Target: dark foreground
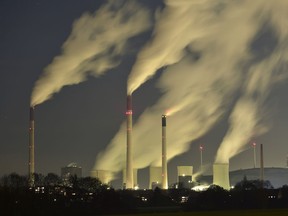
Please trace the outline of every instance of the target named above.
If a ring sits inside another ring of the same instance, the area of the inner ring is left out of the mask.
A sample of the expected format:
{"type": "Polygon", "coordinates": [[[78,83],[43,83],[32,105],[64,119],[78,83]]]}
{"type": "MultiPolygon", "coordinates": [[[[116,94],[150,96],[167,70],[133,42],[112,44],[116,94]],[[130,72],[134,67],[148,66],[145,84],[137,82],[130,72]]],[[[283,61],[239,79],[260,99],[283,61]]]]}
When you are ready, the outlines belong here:
{"type": "Polygon", "coordinates": [[[169,215],[173,216],[182,215],[216,216],[219,215],[224,216],[229,215],[238,216],[243,216],[288,215],[288,186],[284,185],[282,188],[274,189],[271,187],[263,187],[263,182],[243,180],[229,191],[215,185],[210,186],[206,191],[198,192],[185,188],[171,188],[167,190],[162,190],[158,188],[154,190],[115,190],[103,184],[97,179],[88,177],[82,178],[72,178],[67,182],[60,181],[56,175],[50,174],[45,177],[44,181],[40,181],[33,187],[28,187],[26,179],[16,174],[11,174],[1,179],[0,183],[0,216],[35,216],[85,216],[108,215],[169,215]]]}
{"type": "MultiPolygon", "coordinates": [[[[134,214],[132,215],[143,216],[275,216],[287,216],[288,214],[288,209],[262,209],[258,210],[232,210],[212,211],[201,211],[185,212],[165,213],[156,213],[134,214]]],[[[131,214],[124,214],[121,216],[131,216],[131,214]]],[[[111,216],[115,216],[113,215],[108,215],[111,216]]]]}

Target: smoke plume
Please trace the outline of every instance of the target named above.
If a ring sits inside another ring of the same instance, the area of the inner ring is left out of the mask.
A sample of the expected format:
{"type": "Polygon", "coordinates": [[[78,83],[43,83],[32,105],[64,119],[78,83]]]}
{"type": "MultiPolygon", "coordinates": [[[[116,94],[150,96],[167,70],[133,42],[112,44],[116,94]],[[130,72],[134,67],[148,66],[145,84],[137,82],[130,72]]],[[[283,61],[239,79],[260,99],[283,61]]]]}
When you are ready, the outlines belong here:
{"type": "Polygon", "coordinates": [[[265,122],[265,118],[268,114],[267,108],[265,104],[273,87],[286,80],[288,75],[287,73],[288,53],[287,47],[288,45],[288,28],[286,21],[288,17],[287,13],[288,7],[288,2],[278,0],[280,1],[265,1],[261,2],[262,5],[261,12],[269,18],[268,24],[274,31],[276,43],[272,47],[268,47],[263,44],[266,49],[260,48],[261,53],[256,53],[256,57],[260,54],[260,58],[250,67],[245,79],[242,89],[242,95],[235,105],[230,117],[230,127],[217,152],[215,163],[228,163],[230,158],[238,154],[245,149],[245,146],[252,137],[259,135],[267,131],[269,126],[265,122]]]}
{"type": "MultiPolygon", "coordinates": [[[[133,126],[134,168],[142,168],[152,165],[160,165],[161,157],[161,129],[160,118],[165,110],[171,110],[172,115],[167,117],[167,157],[170,159],[188,150],[192,141],[206,134],[223,115],[234,106],[230,119],[230,127],[218,151],[216,161],[223,162],[240,152],[252,134],[259,134],[264,131],[262,123],[265,101],[272,86],[286,78],[283,68],[287,60],[287,21],[288,2],[279,0],[274,1],[266,0],[245,0],[241,1],[231,0],[207,0],[195,1],[181,0],[177,1],[167,0],[165,7],[156,23],[153,37],[138,55],[129,77],[127,90],[129,95],[156,73],[158,69],[167,66],[158,83],[158,87],[162,90],[163,95],[155,105],[145,110],[133,126]],[[257,36],[266,23],[272,26],[273,32],[277,37],[277,44],[261,59],[256,59],[256,55],[251,47],[253,40],[257,40],[257,36]],[[240,94],[238,102],[233,100],[240,94]]],[[[106,150],[98,155],[94,169],[101,169],[119,171],[125,167],[125,139],[126,130],[124,122],[119,131],[111,141],[106,150]]]]}
{"type": "MultiPolygon", "coordinates": [[[[243,151],[246,145],[252,137],[260,135],[268,130],[268,126],[265,123],[265,115],[268,115],[265,104],[266,101],[272,88],[280,82],[287,79],[287,67],[282,64],[287,64],[288,60],[287,44],[280,43],[276,51],[274,51],[268,59],[266,58],[258,64],[253,65],[250,69],[243,91],[243,95],[237,102],[230,116],[230,127],[217,152],[216,163],[228,163],[229,159],[243,151]]],[[[288,36],[284,41],[288,42],[288,36]]]]}
{"type": "Polygon", "coordinates": [[[51,64],[46,67],[43,74],[36,83],[32,93],[31,102],[32,107],[51,98],[53,94],[60,91],[64,86],[77,84],[84,81],[88,75],[99,76],[119,64],[119,57],[125,54],[125,45],[130,38],[148,29],[150,25],[149,11],[137,4],[137,1],[128,1],[123,3],[123,1],[114,1],[109,1],[93,14],[89,13],[83,14],[79,19],[74,22],[72,31],[70,35],[63,45],[61,55],[54,58],[51,64]]]}

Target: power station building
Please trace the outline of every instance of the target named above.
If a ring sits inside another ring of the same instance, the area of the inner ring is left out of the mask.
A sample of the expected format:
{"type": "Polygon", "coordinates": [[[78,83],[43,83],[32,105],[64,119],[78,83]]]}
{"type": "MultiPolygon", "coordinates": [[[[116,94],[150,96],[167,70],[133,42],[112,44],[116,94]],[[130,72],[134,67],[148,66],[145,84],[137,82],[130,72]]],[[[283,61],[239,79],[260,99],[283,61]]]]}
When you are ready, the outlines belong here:
{"type": "Polygon", "coordinates": [[[213,184],[220,186],[227,190],[231,189],[230,188],[229,171],[229,164],[227,163],[215,163],[213,166],[213,184]]]}
{"type": "Polygon", "coordinates": [[[78,176],[76,177],[81,178],[82,176],[82,167],[80,167],[75,163],[71,163],[66,166],[67,167],[62,167],[61,170],[61,175],[62,179],[67,180],[72,176],[78,176]]]}
{"type": "MultiPolygon", "coordinates": [[[[278,188],[288,184],[288,168],[274,167],[265,167],[264,170],[265,175],[264,176],[264,181],[269,180],[272,185],[274,188],[278,188]]],[[[244,177],[248,180],[259,180],[260,178],[260,168],[251,168],[247,169],[242,169],[231,171],[229,171],[229,174],[230,186],[235,186],[236,184],[244,179],[244,177]]],[[[215,183],[214,180],[215,176],[211,175],[200,176],[197,180],[201,185],[209,185],[215,183]]],[[[218,185],[222,187],[224,186],[218,185]]],[[[224,172],[227,173],[227,171],[224,172]]]]}
{"type": "Polygon", "coordinates": [[[192,182],[193,166],[179,166],[177,167],[178,177],[178,188],[191,188],[192,182]]]}
{"type": "Polygon", "coordinates": [[[149,189],[155,190],[154,189],[157,187],[161,188],[162,184],[162,167],[150,167],[149,170],[149,189]]]}

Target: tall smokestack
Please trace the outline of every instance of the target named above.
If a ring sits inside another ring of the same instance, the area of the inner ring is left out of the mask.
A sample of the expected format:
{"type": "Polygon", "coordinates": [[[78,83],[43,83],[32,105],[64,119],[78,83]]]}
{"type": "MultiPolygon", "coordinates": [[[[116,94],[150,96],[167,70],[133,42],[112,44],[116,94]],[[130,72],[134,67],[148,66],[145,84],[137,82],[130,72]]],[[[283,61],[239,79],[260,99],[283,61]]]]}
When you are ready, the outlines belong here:
{"type": "Polygon", "coordinates": [[[34,182],[35,184],[34,177],[35,170],[34,153],[34,107],[30,107],[30,112],[29,129],[29,185],[30,187],[34,187],[34,182]]]}
{"type": "Polygon", "coordinates": [[[162,115],[162,189],[168,189],[168,180],[167,175],[168,177],[167,170],[167,162],[166,139],[166,115],[162,115]]]}
{"type": "Polygon", "coordinates": [[[264,179],[264,165],[263,150],[263,144],[260,144],[260,180],[262,181],[262,185],[263,187],[264,179]]]}
{"type": "Polygon", "coordinates": [[[133,170],[132,146],[132,105],[132,95],[128,95],[127,98],[127,109],[126,113],[127,117],[127,146],[126,163],[126,189],[133,189],[133,170]]]}

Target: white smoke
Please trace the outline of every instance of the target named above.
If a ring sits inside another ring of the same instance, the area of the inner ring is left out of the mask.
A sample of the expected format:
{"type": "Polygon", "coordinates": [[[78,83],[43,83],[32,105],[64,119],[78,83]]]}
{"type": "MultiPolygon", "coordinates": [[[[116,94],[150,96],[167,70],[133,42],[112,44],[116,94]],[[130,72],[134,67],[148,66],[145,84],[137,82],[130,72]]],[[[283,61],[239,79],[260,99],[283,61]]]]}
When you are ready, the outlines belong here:
{"type": "MultiPolygon", "coordinates": [[[[254,69],[248,67],[254,57],[250,47],[253,40],[265,22],[271,18],[271,25],[282,34],[286,34],[285,27],[270,13],[279,13],[272,9],[285,6],[282,1],[265,1],[261,0],[249,1],[183,1],[166,1],[166,7],[160,16],[154,32],[154,36],[139,54],[131,72],[128,82],[128,94],[134,91],[160,68],[168,65],[159,82],[159,88],[163,90],[163,95],[156,105],[146,110],[140,117],[133,128],[134,157],[135,167],[140,168],[160,164],[161,156],[160,142],[161,144],[160,118],[165,110],[172,109],[174,115],[168,118],[167,133],[168,139],[167,155],[169,159],[188,150],[191,142],[203,135],[218,121],[231,105],[235,94],[244,88],[247,81],[252,82],[254,78],[249,71],[254,69]],[[194,59],[195,54],[200,56],[194,59]]],[[[115,136],[106,150],[100,154],[96,161],[95,168],[99,168],[118,171],[124,167],[125,161],[125,125],[123,124],[120,130],[115,136]]],[[[236,104],[237,110],[248,109],[252,111],[243,118],[236,116],[234,122],[244,125],[248,122],[253,122],[252,126],[248,127],[236,134],[240,141],[233,146],[234,151],[239,153],[244,141],[241,136],[249,134],[254,130],[261,118],[258,105],[253,98],[240,98],[236,104]]],[[[234,154],[226,153],[226,157],[230,158],[234,154]]],[[[270,76],[264,73],[264,80],[270,76]]],[[[235,115],[232,111],[231,119],[235,115]]],[[[283,41],[286,36],[281,36],[283,41]]],[[[243,97],[247,94],[243,91],[243,97]]],[[[267,66],[265,71],[270,70],[267,66]]],[[[282,50],[278,50],[281,55],[282,50]]]]}
{"type": "Polygon", "coordinates": [[[164,11],[159,16],[155,27],[153,40],[148,43],[137,56],[137,60],[133,67],[130,75],[128,81],[127,93],[130,94],[148,79],[154,75],[159,68],[176,63],[184,56],[184,49],[191,41],[201,37],[205,32],[205,24],[210,21],[210,13],[214,6],[214,2],[209,2],[212,4],[199,3],[195,1],[180,0],[178,1],[169,0],[165,2],[166,6],[164,11]],[[199,13],[198,9],[202,9],[207,16],[197,20],[193,19],[193,15],[195,18],[199,13]],[[197,32],[187,34],[186,32],[196,28],[198,28],[197,32]]]}
{"type": "Polygon", "coordinates": [[[288,48],[287,50],[288,34],[284,40],[286,44],[281,43],[279,44],[277,49],[270,57],[251,67],[243,91],[243,95],[237,102],[230,117],[230,127],[217,152],[216,163],[228,163],[230,158],[238,154],[245,149],[245,146],[252,137],[262,134],[268,130],[267,126],[263,121],[267,113],[265,103],[273,86],[286,79],[287,79],[287,68],[283,64],[288,63],[288,48]]]}
{"type": "Polygon", "coordinates": [[[60,91],[64,86],[76,84],[85,81],[87,75],[100,76],[108,70],[118,65],[120,61],[116,59],[125,53],[125,46],[128,39],[148,29],[150,25],[149,11],[141,6],[135,1],[130,1],[124,2],[120,1],[110,0],[98,10],[94,14],[88,13],[83,14],[79,19],[74,22],[72,31],[62,48],[62,54],[54,58],[51,64],[46,67],[43,74],[36,83],[32,93],[31,102],[32,107],[51,98],[53,94],[60,91]]]}
{"type": "Polygon", "coordinates": [[[259,135],[267,131],[268,127],[265,123],[265,116],[268,115],[265,104],[270,92],[274,86],[286,80],[288,76],[287,72],[288,54],[288,26],[287,22],[288,16],[288,2],[279,0],[277,1],[262,1],[262,12],[269,16],[269,23],[277,35],[277,46],[270,54],[270,55],[258,62],[254,63],[249,70],[243,86],[243,94],[236,104],[230,116],[230,127],[217,152],[215,163],[228,163],[230,158],[238,154],[245,149],[245,146],[252,137],[252,136],[259,135]]]}
{"type": "MultiPolygon", "coordinates": [[[[137,121],[133,128],[134,162],[134,167],[141,168],[151,165],[159,165],[161,158],[161,129],[160,118],[164,111],[168,109],[175,114],[167,118],[167,155],[169,159],[188,150],[191,141],[205,134],[221,117],[231,105],[236,93],[241,95],[230,116],[230,127],[219,149],[216,160],[218,162],[226,162],[241,151],[252,135],[263,133],[265,128],[262,124],[265,102],[273,85],[287,78],[283,68],[287,60],[287,38],[288,2],[279,0],[274,1],[266,0],[247,0],[239,1],[233,0],[179,1],[167,0],[165,8],[156,24],[153,38],[139,54],[131,72],[128,82],[128,93],[131,93],[152,76],[163,66],[169,66],[164,72],[159,82],[159,88],[163,90],[163,95],[156,105],[146,110],[137,121]],[[253,54],[250,46],[254,38],[267,20],[273,28],[278,39],[277,48],[261,61],[253,62],[253,54]],[[199,53],[199,59],[195,60],[190,52],[199,53]]],[[[126,130],[124,122],[119,131],[110,143],[105,151],[99,154],[94,168],[118,171],[124,167],[125,161],[126,130]]]]}

